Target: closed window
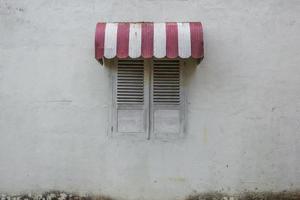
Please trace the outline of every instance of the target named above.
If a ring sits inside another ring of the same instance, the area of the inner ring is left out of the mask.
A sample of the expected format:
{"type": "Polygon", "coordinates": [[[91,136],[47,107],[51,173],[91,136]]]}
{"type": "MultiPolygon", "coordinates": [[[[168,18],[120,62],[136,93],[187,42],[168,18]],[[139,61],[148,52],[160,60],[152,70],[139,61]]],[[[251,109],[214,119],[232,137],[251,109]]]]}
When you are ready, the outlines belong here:
{"type": "Polygon", "coordinates": [[[117,59],[115,65],[116,69],[113,77],[113,101],[112,124],[111,128],[113,135],[130,135],[149,139],[154,138],[175,138],[183,135],[184,129],[184,104],[185,100],[183,90],[183,74],[182,61],[178,59],[156,59],[152,60],[136,59],[117,59]]]}

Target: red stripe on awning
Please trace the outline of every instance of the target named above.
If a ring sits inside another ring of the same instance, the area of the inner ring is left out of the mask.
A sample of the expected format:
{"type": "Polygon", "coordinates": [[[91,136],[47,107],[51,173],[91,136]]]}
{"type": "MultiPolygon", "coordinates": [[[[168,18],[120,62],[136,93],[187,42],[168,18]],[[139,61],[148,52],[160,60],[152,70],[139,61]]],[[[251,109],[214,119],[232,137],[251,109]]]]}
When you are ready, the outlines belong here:
{"type": "Polygon", "coordinates": [[[101,59],[104,55],[104,47],[105,33],[105,29],[106,23],[98,23],[96,27],[95,40],[95,57],[97,60],[101,59]]]}
{"type": "Polygon", "coordinates": [[[127,58],[129,50],[128,51],[129,45],[129,32],[130,24],[128,23],[120,23],[118,24],[117,37],[117,57],[120,58],[127,58]]]}
{"type": "Polygon", "coordinates": [[[203,35],[202,24],[199,22],[191,22],[190,24],[191,42],[191,53],[193,58],[202,58],[204,55],[203,35]]]}
{"type": "Polygon", "coordinates": [[[177,23],[168,22],[170,23],[166,23],[166,53],[168,58],[176,58],[178,55],[178,30],[177,23]]]}
{"type": "Polygon", "coordinates": [[[151,58],[153,55],[153,40],[154,30],[153,23],[143,23],[142,26],[142,34],[141,51],[142,57],[147,58],[151,58]]]}

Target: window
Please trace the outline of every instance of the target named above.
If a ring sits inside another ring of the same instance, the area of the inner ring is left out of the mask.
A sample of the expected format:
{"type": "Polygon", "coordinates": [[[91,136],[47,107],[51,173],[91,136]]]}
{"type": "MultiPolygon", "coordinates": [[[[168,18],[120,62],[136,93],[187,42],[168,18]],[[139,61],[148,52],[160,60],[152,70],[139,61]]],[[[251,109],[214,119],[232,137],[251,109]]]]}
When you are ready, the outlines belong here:
{"type": "Polygon", "coordinates": [[[178,59],[156,59],[152,60],[136,59],[117,59],[113,76],[113,101],[112,124],[111,128],[113,135],[133,135],[139,137],[151,139],[152,138],[175,138],[183,135],[184,129],[184,99],[182,83],[183,79],[183,72],[182,61],[178,59]]]}

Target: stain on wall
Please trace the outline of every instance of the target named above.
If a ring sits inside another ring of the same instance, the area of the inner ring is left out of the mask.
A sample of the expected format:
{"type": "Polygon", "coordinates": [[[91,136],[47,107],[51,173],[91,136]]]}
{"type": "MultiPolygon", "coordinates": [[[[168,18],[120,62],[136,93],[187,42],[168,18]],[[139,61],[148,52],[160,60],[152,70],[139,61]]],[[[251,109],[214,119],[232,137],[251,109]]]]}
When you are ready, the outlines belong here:
{"type": "MultiPolygon", "coordinates": [[[[300,200],[300,191],[293,191],[271,192],[247,192],[240,193],[238,194],[230,195],[218,192],[210,192],[190,195],[186,198],[181,200],[300,200]]],[[[17,195],[9,195],[1,194],[1,200],[110,200],[127,199],[125,198],[115,198],[103,195],[92,195],[88,194],[82,195],[71,193],[55,191],[47,192],[41,194],[30,194],[32,193],[17,195]]]]}

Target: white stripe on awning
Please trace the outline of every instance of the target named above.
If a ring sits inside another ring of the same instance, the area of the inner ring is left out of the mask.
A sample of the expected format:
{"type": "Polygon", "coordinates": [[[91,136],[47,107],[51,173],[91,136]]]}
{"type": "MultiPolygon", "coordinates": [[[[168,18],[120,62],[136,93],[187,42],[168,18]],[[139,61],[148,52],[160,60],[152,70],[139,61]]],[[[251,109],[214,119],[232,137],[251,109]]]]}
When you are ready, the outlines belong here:
{"type": "Polygon", "coordinates": [[[166,56],[166,27],[165,23],[154,23],[154,36],[153,40],[154,44],[153,49],[153,53],[154,57],[158,58],[162,58],[166,56]]]}
{"type": "Polygon", "coordinates": [[[107,58],[114,58],[116,56],[117,42],[117,32],[118,24],[116,23],[107,23],[106,25],[105,42],[105,47],[104,56],[107,58]]]}
{"type": "Polygon", "coordinates": [[[177,23],[178,29],[178,49],[179,57],[183,58],[187,58],[190,57],[191,53],[191,43],[190,32],[190,28],[189,23],[177,23]]]}
{"type": "Polygon", "coordinates": [[[131,25],[130,23],[129,40],[129,57],[133,58],[137,58],[137,57],[141,56],[141,24],[139,23],[132,23],[131,25]]]}

